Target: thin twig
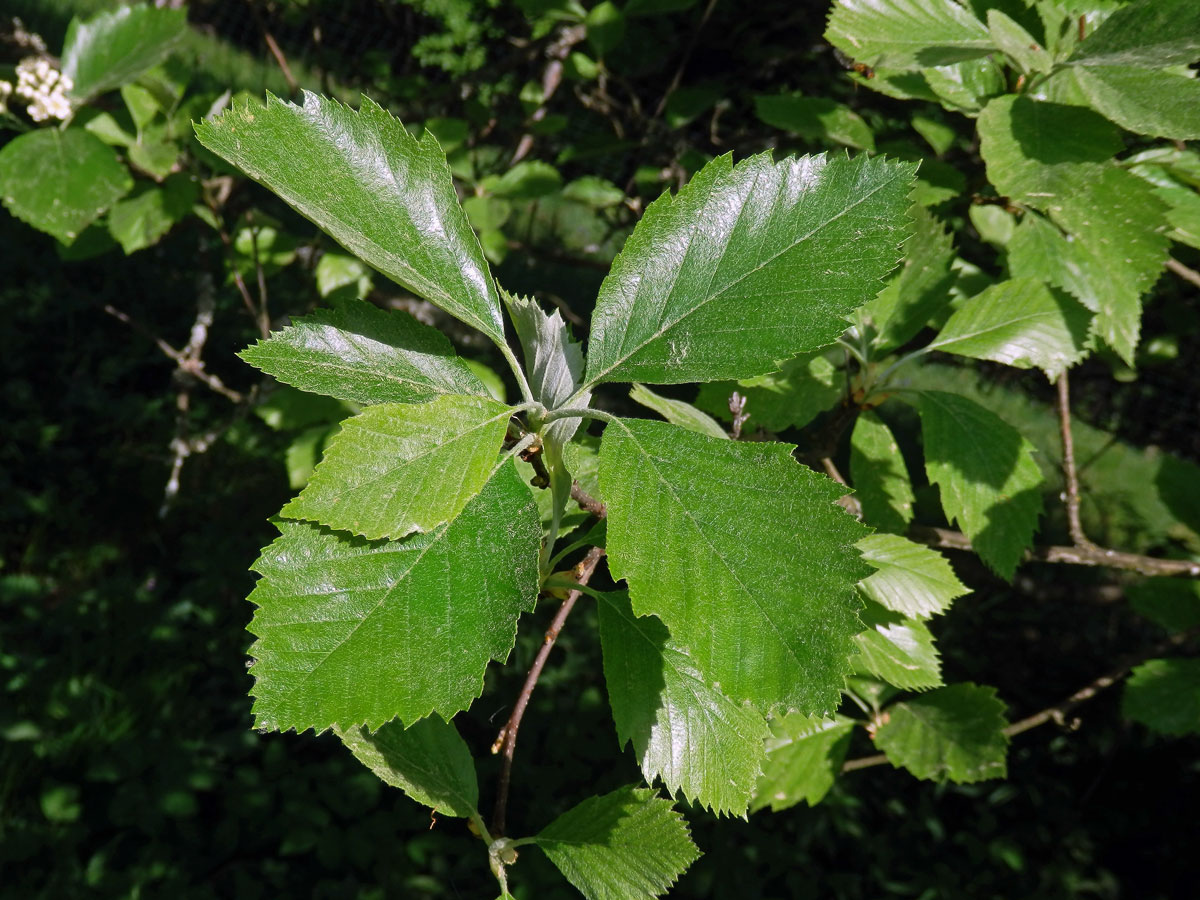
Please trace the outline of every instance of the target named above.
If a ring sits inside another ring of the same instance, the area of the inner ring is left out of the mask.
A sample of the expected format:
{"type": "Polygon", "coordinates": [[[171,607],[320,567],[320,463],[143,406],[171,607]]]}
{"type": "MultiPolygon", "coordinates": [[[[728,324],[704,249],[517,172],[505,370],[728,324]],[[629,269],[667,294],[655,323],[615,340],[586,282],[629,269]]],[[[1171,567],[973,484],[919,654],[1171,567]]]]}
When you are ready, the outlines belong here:
{"type": "Polygon", "coordinates": [[[1200,287],[1200,273],[1193,269],[1184,265],[1173,258],[1168,258],[1166,265],[1167,268],[1178,276],[1189,282],[1195,286],[1200,287]]]}
{"type": "Polygon", "coordinates": [[[582,489],[578,481],[573,481],[570,496],[574,499],[581,508],[601,519],[605,518],[607,513],[606,505],[602,502],[591,496],[582,489]]]}
{"type": "Polygon", "coordinates": [[[1088,539],[1083,530],[1080,515],[1080,497],[1071,426],[1070,400],[1068,374],[1065,369],[1059,376],[1057,382],[1058,411],[1063,453],[1063,466],[1065,489],[1063,498],[1065,503],[1070,537],[1077,547],[1083,549],[1096,549],[1096,545],[1088,539]]]}
{"type": "Polygon", "coordinates": [[[668,86],[655,109],[653,118],[657,119],[662,115],[671,96],[678,89],[687,66],[696,48],[701,33],[717,4],[717,0],[709,0],[699,20],[690,37],[689,42],[668,86]]]}
{"type": "Polygon", "coordinates": [[[252,14],[262,33],[268,48],[280,69],[289,87],[290,92],[294,95],[298,89],[298,84],[291,71],[285,56],[270,31],[254,3],[250,3],[250,7],[252,14]]]}
{"type": "MultiPolygon", "coordinates": [[[[1189,560],[1165,559],[1117,551],[1100,547],[1050,546],[1034,546],[1024,554],[1023,560],[1101,567],[1130,571],[1152,576],[1177,576],[1200,577],[1200,563],[1189,560]]],[[[970,541],[963,533],[948,529],[924,526],[910,526],[908,537],[925,545],[948,549],[974,551],[970,541]]]]}
{"type": "MultiPolygon", "coordinates": [[[[542,121],[547,114],[549,101],[562,83],[564,63],[572,48],[586,37],[587,30],[585,25],[574,25],[563,29],[558,37],[547,49],[546,54],[548,61],[542,75],[542,101],[529,119],[530,124],[542,121]]],[[[532,132],[526,132],[520,139],[509,164],[511,166],[525,158],[533,147],[535,137],[532,132]]]]}
{"type": "MultiPolygon", "coordinates": [[[[1013,737],[1052,721],[1074,731],[1080,723],[1067,721],[1066,714],[1076,707],[1091,699],[1120,681],[1137,665],[1177,648],[1200,634],[1200,628],[1193,628],[1175,634],[1146,650],[1125,659],[1119,666],[1095,679],[1060,702],[1007,726],[1002,732],[1008,737],[1013,737]]],[[[889,761],[885,754],[877,754],[849,760],[843,764],[841,771],[845,773],[884,764],[889,761]]]]}
{"type": "MultiPolygon", "coordinates": [[[[836,502],[861,521],[863,515],[861,503],[857,497],[850,492],[840,497],[836,502]]],[[[842,475],[831,457],[826,456],[821,458],[820,462],[827,475],[836,482],[847,487],[848,483],[842,475]]]]}
{"type": "MultiPolygon", "coordinates": [[[[570,592],[558,610],[545,634],[543,643],[528,673],[509,720],[501,730],[493,746],[493,751],[502,753],[501,773],[498,780],[496,801],[493,818],[492,834],[495,839],[504,835],[506,824],[506,814],[514,753],[520,724],[534,689],[551,651],[569,615],[582,593],[578,588],[570,592]]],[[[587,585],[604,553],[603,548],[593,547],[576,568],[578,585],[587,585]]]]}

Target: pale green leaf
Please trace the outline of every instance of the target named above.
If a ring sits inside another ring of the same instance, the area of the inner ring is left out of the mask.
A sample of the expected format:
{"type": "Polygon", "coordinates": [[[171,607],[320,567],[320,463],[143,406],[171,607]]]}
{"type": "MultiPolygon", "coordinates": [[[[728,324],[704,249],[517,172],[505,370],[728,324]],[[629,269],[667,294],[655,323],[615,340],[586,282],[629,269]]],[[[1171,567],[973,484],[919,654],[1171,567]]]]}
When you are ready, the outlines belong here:
{"type": "Polygon", "coordinates": [[[790,427],[803,427],[839,401],[844,394],[844,373],[821,352],[800,355],[783,363],[779,371],[732,382],[712,382],[701,385],[696,401],[697,406],[724,421],[733,420],[728,401],[735,390],[747,400],[743,412],[751,418],[745,429],[749,433],[760,427],[776,433],[790,427]]]}
{"type": "Polygon", "coordinates": [[[744,814],[763,764],[768,727],[763,715],[747,704],[735,703],[703,677],[685,650],[673,642],[666,627],[654,616],[635,617],[625,592],[601,595],[599,610],[600,635],[603,649],[605,679],[620,743],[631,742],[648,784],[660,777],[667,788],[720,813],[744,814]]]}
{"type": "Polygon", "coordinates": [[[852,546],[866,530],[833,502],[844,493],[834,482],[800,465],[791,457],[791,444],[723,441],[660,422],[621,420],[606,427],[600,454],[600,491],[608,506],[608,549],[612,575],[628,580],[635,613],[658,615],[703,676],[736,701],[750,700],[766,713],[782,706],[820,715],[836,709],[854,634],[859,630],[853,584],[869,573],[852,546]]]}
{"type": "Polygon", "coordinates": [[[269,188],[372,267],[502,344],[504,340],[500,300],[479,244],[459,204],[445,156],[430,132],[419,142],[388,112],[364,96],[359,111],[307,92],[302,107],[268,96],[266,104],[237,103],[220,117],[195,125],[199,142],[269,188]]]}
{"type": "Polygon", "coordinates": [[[938,551],[896,535],[874,533],[856,543],[864,560],[878,570],[859,583],[859,588],[867,597],[890,610],[909,617],[924,618],[946,611],[954,600],[970,592],[956,576],[949,562],[938,551]]]}
{"type": "Polygon", "coordinates": [[[282,508],[282,516],[312,521],[371,539],[404,537],[414,531],[427,531],[455,517],[490,478],[513,409],[489,398],[458,395],[442,395],[424,404],[379,404],[343,422],[341,431],[329,442],[324,457],[303,492],[282,508]]]}
{"type": "Polygon", "coordinates": [[[815,156],[774,162],[764,153],[733,166],[728,154],[709,162],[678,195],[665,195],[649,206],[601,286],[588,349],[587,382],[638,381],[654,384],[740,378],[770,372],[782,360],[832,342],[846,327],[845,317],[878,291],[880,281],[899,261],[898,245],[907,232],[904,216],[914,166],[880,159],[815,156]]]}
{"type": "Polygon", "coordinates": [[[903,767],[918,778],[942,782],[969,783],[1005,777],[1008,739],[1005,733],[1004,704],[995,697],[995,688],[960,682],[887,707],[886,720],[877,731],[874,741],[895,767],[903,767]]]}
{"type": "Polygon", "coordinates": [[[1200,80],[1175,73],[1135,67],[1105,66],[1069,69],[1055,77],[1072,77],[1090,106],[1127,130],[1140,134],[1182,140],[1200,139],[1200,80]]]}
{"type": "MultiPolygon", "coordinates": [[[[1112,163],[1110,156],[1122,147],[1118,132],[1107,120],[1088,109],[1009,96],[991,101],[980,117],[978,127],[988,176],[998,190],[1016,202],[1045,211],[1075,246],[1065,252],[1062,262],[1047,261],[1050,268],[1078,267],[1081,272],[1051,280],[1068,290],[1096,314],[1094,330],[1130,364],[1140,330],[1140,295],[1155,282],[1165,262],[1169,242],[1165,235],[1164,204],[1154,196],[1152,186],[1112,163]]],[[[1013,271],[1014,275],[1046,278],[1040,271],[1013,271]]]]}
{"type": "Polygon", "coordinates": [[[867,628],[854,638],[859,654],[853,661],[857,671],[871,674],[897,687],[907,690],[918,690],[939,687],[942,683],[940,658],[934,645],[934,639],[927,626],[919,619],[904,617],[872,602],[868,603],[861,615],[867,628]]]}
{"type": "Polygon", "coordinates": [[[176,44],[187,32],[187,14],[185,9],[159,8],[137,3],[97,14],[88,20],[73,19],[68,27],[62,54],[62,72],[73,81],[71,96],[80,102],[130,82],[167,57],[176,44]]]}
{"type": "Polygon", "coordinates": [[[654,791],[627,786],[599,797],[591,797],[561,815],[537,835],[536,842],[565,877],[589,900],[647,900],[663,895],[700,854],[692,841],[685,820],[673,809],[670,801],[658,797],[654,791]]]}
{"type": "Polygon", "coordinates": [[[986,55],[995,50],[987,27],[955,0],[837,0],[832,9],[825,38],[836,47],[856,60],[868,65],[907,69],[941,66],[986,55]]]}
{"type": "Polygon", "coordinates": [[[547,163],[535,159],[518,163],[501,176],[485,181],[484,184],[493,196],[509,199],[534,199],[557,191],[563,185],[560,173],[547,163]]]}
{"type": "MultiPolygon", "coordinates": [[[[504,293],[504,297],[524,352],[527,376],[534,398],[548,410],[557,409],[576,394],[583,376],[585,363],[580,343],[573,340],[559,310],[548,316],[533,299],[514,296],[504,293]]],[[[560,447],[566,444],[576,432],[582,421],[577,418],[554,421],[545,432],[546,441],[560,447]]],[[[586,407],[592,395],[586,392],[574,400],[577,406],[586,407]]]]}
{"type": "Polygon", "coordinates": [[[611,182],[597,176],[587,175],[574,180],[567,184],[563,189],[562,194],[564,198],[581,203],[595,209],[603,209],[621,204],[625,199],[625,194],[621,189],[611,182]]]}
{"type": "Polygon", "coordinates": [[[813,807],[822,800],[832,786],[843,762],[854,726],[854,720],[839,716],[831,718],[811,717],[796,712],[771,720],[771,737],[766,741],[767,761],[751,804],[751,812],[770,806],[772,811],[782,811],[803,801],[813,807]]]}
{"type": "Polygon", "coordinates": [[[261,728],[298,731],[365,724],[374,730],[397,716],[409,724],[436,711],[446,719],[465,708],[481,693],[488,660],[504,660],[514,644],[518,614],[532,609],[538,588],[538,557],[541,535],[535,502],[511,463],[506,463],[453,522],[398,542],[370,542],[307,523],[279,522],[281,536],[265,550],[253,569],[262,576],[249,598],[258,608],[248,629],[259,639],[251,646],[255,722],[261,728]]]}
{"type": "Polygon", "coordinates": [[[1016,430],[994,414],[965,397],[938,391],[922,392],[919,405],[928,480],[940,488],[942,505],[948,519],[957,522],[985,563],[1006,579],[1011,579],[1024,550],[1030,545],[1043,504],[1039,488],[1043,476],[1032,456],[1033,446],[1016,430]]]}
{"type": "Polygon", "coordinates": [[[432,716],[416,722],[407,728],[399,721],[389,722],[373,733],[365,727],[357,726],[346,729],[334,728],[335,733],[359,760],[387,784],[397,787],[417,802],[430,807],[443,815],[468,818],[475,814],[478,801],[478,787],[474,763],[469,749],[453,724],[432,716]]]}
{"type": "Polygon", "coordinates": [[[1156,196],[1168,205],[1166,219],[1173,228],[1169,235],[1172,239],[1196,248],[1200,248],[1200,193],[1189,187],[1155,187],[1154,191],[1156,196]]]}
{"type": "Polygon", "coordinates": [[[913,518],[914,495],[909,474],[902,454],[889,428],[874,412],[867,411],[859,415],[852,433],[849,460],[851,481],[866,523],[886,532],[903,533],[913,518]]]}
{"type": "Polygon", "coordinates": [[[1055,61],[1043,46],[1042,47],[1024,27],[999,9],[988,9],[987,14],[987,27],[993,43],[1019,66],[1024,73],[1051,72],[1055,61]]]}
{"type": "Polygon", "coordinates": [[[635,384],[630,393],[630,399],[662,415],[668,422],[696,432],[727,440],[729,436],[719,423],[706,413],[689,403],[657,394],[640,384],[635,384]]]}
{"type": "Polygon", "coordinates": [[[1133,670],[1124,692],[1122,710],[1125,716],[1163,734],[1172,735],[1200,734],[1200,658],[1184,659],[1153,659],[1139,666],[1133,670]]]}
{"type": "Polygon", "coordinates": [[[959,307],[950,317],[935,340],[928,345],[928,349],[999,362],[1019,368],[1039,367],[1052,380],[1084,356],[1091,318],[1087,310],[1065,294],[1054,291],[1038,280],[1017,278],[994,284],[959,307]]]}
{"type": "Polygon", "coordinates": [[[17,136],[0,149],[0,196],[10,213],[35,228],[52,235],[64,244],[69,244],[89,225],[132,188],[133,180],[112,149],[89,131],[78,128],[42,128],[17,136]]]}
{"type": "Polygon", "coordinates": [[[872,130],[862,118],[847,106],[824,97],[805,97],[797,93],[774,95],[758,95],[754,97],[755,113],[759,119],[772,127],[796,134],[807,140],[828,144],[834,142],[857,149],[875,151],[875,142],[872,130]]]}
{"type": "Polygon", "coordinates": [[[199,196],[199,185],[188,176],[181,174],[168,177],[161,187],[144,186],[140,192],[119,201],[110,210],[107,221],[109,230],[126,254],[151,246],[164,236],[174,225],[188,215],[199,196]]]}
{"type": "Polygon", "coordinates": [[[1012,237],[1016,227],[1016,219],[1012,213],[1000,206],[991,204],[975,204],[970,206],[968,212],[970,220],[982,240],[1001,248],[1005,247],[1012,237]]]}
{"type": "Polygon", "coordinates": [[[1200,5],[1191,0],[1137,0],[1120,7],[1078,45],[1068,62],[1082,66],[1139,66],[1154,69],[1180,64],[1189,64],[1200,58],[1200,5]]]}
{"type": "Polygon", "coordinates": [[[351,297],[357,300],[365,299],[372,287],[372,271],[360,260],[350,255],[334,252],[324,252],[321,257],[314,271],[319,295],[323,298],[342,298],[351,297]]]}
{"type": "Polygon", "coordinates": [[[1004,68],[993,55],[982,59],[969,60],[951,65],[925,69],[919,73],[936,99],[945,109],[973,116],[979,112],[992,98],[1006,92],[1008,88],[1004,68]]]}
{"type": "Polygon", "coordinates": [[[913,235],[904,245],[905,259],[902,267],[882,291],[862,309],[860,316],[875,327],[874,345],[881,353],[900,347],[916,336],[934,315],[949,303],[954,277],[950,267],[954,258],[953,239],[945,225],[923,206],[914,205],[909,208],[908,215],[915,225],[913,235]]]}
{"type": "Polygon", "coordinates": [[[456,355],[446,337],[438,330],[420,323],[404,312],[382,310],[366,302],[352,300],[292,321],[291,325],[242,351],[239,355],[250,364],[297,388],[363,404],[421,402],[443,394],[487,394],[483,384],[456,355]]]}

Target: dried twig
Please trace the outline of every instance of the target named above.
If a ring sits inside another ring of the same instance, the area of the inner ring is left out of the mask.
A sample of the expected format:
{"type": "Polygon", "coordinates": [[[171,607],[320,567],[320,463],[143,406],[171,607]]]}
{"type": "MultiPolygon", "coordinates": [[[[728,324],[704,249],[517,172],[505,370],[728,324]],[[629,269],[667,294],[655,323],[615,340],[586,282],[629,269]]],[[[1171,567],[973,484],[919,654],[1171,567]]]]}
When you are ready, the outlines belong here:
{"type": "Polygon", "coordinates": [[[1179,262],[1173,258],[1168,258],[1166,267],[1175,274],[1197,287],[1200,287],[1200,273],[1193,269],[1179,262]]]}
{"type": "MultiPolygon", "coordinates": [[[[514,752],[520,724],[534,689],[551,651],[569,615],[582,593],[578,588],[570,592],[558,610],[545,634],[543,643],[528,673],[509,719],[498,735],[492,749],[502,754],[502,760],[491,832],[494,838],[504,835],[506,824],[506,814],[514,752]]],[[[593,547],[576,568],[577,584],[587,585],[604,553],[603,548],[593,547]]]]}

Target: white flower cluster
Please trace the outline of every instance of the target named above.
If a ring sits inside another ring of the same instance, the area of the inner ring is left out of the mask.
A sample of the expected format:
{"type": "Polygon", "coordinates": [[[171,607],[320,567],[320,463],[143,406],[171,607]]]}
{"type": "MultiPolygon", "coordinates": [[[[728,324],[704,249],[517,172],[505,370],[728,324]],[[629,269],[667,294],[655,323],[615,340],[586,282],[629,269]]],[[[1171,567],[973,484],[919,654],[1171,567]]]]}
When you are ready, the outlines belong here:
{"type": "Polygon", "coordinates": [[[15,94],[28,102],[28,114],[33,121],[40,122],[52,118],[65,120],[71,116],[71,104],[65,93],[74,86],[72,80],[53,67],[44,58],[30,57],[21,61],[16,67],[17,79],[15,94]]]}
{"type": "Polygon", "coordinates": [[[8,97],[13,93],[13,86],[9,82],[0,80],[0,114],[7,113],[7,103],[8,97]]]}

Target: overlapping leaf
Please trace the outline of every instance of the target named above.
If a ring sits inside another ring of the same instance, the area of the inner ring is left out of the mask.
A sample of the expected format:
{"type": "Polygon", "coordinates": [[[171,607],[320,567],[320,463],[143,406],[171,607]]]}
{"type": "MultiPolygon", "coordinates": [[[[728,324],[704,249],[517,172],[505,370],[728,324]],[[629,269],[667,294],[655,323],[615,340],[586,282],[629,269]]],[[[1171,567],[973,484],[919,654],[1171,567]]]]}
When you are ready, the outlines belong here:
{"type": "Polygon", "coordinates": [[[374,732],[362,726],[333,730],[356,757],[386,783],[399,788],[413,799],[447,816],[469,818],[475,813],[478,802],[478,786],[474,764],[470,751],[453,724],[432,715],[407,727],[395,720],[374,732]]]}
{"type": "MultiPolygon", "coordinates": [[[[534,399],[550,410],[559,408],[574,395],[582,381],[585,363],[581,345],[572,339],[559,310],[548,316],[533,299],[506,295],[506,300],[525,356],[527,373],[534,399]]],[[[561,419],[550,424],[545,433],[545,440],[560,447],[567,443],[581,424],[581,419],[561,419]]],[[[585,393],[576,400],[578,406],[586,406],[590,399],[590,393],[585,393]]]]}
{"type": "Polygon", "coordinates": [[[1171,72],[1132,67],[1105,66],[1068,69],[1055,78],[1070,77],[1090,105],[1112,121],[1135,133],[1181,140],[1200,139],[1200,80],[1171,72]]]}
{"type": "Polygon", "coordinates": [[[843,395],[844,375],[824,354],[817,352],[798,356],[783,363],[778,371],[733,382],[712,382],[701,385],[695,405],[723,420],[732,420],[728,401],[735,390],[746,399],[744,412],[750,416],[749,432],[761,427],[776,432],[792,427],[803,427],[825,410],[833,406],[843,395]]]}
{"type": "Polygon", "coordinates": [[[68,27],[62,55],[62,72],[73,81],[72,97],[80,102],[132,81],[148,69],[165,59],[187,32],[187,11],[179,8],[159,8],[136,3],[101,12],[84,22],[75,17],[68,27]]]}
{"type": "Polygon", "coordinates": [[[936,339],[928,345],[930,349],[999,362],[1019,368],[1039,367],[1052,379],[1084,356],[1091,317],[1085,309],[1065,294],[1053,292],[1039,280],[1016,278],[992,285],[957,309],[946,322],[936,339]]]}
{"type": "Polygon", "coordinates": [[[458,202],[446,159],[431,132],[418,141],[390,114],[365,96],[358,111],[307,92],[300,107],[269,95],[264,107],[242,102],[214,120],[195,126],[200,142],[265,185],[371,266],[500,343],[504,342],[500,300],[478,242],[458,202]]]}
{"type": "Polygon", "coordinates": [[[909,617],[925,618],[947,610],[952,601],[970,592],[956,576],[948,561],[936,550],[892,534],[873,534],[859,541],[857,545],[865,561],[878,570],[860,583],[859,588],[870,599],[893,611],[909,617]]]}
{"type": "Polygon", "coordinates": [[[995,689],[968,683],[959,683],[886,707],[886,720],[878,730],[874,741],[894,766],[905,768],[918,778],[942,782],[971,783],[1005,776],[1008,738],[1005,734],[1004,704],[996,698],[995,689]]]}
{"type": "Polygon", "coordinates": [[[435,711],[447,719],[467,706],[481,692],[484,669],[490,659],[504,660],[513,645],[518,614],[533,607],[538,585],[537,561],[541,532],[534,501],[511,463],[505,463],[454,521],[399,542],[369,542],[305,523],[279,522],[281,536],[264,551],[254,568],[262,577],[249,599],[259,607],[248,629],[259,638],[252,647],[256,723],[259,727],[282,730],[366,725],[374,730],[397,716],[408,724],[435,711]]]}
{"type": "Polygon", "coordinates": [[[246,361],[282,381],[304,390],[363,404],[424,402],[442,394],[487,394],[483,385],[454,353],[449,341],[437,329],[421,324],[404,312],[382,310],[364,301],[351,300],[291,321],[291,325],[252,345],[238,354],[246,361]]]}
{"type": "Polygon", "coordinates": [[[653,616],[635,617],[626,593],[604,594],[600,601],[599,617],[606,683],[620,744],[631,741],[648,784],[660,777],[670,793],[680,792],[719,813],[744,814],[763,765],[768,728],[763,715],[747,704],[733,702],[699,672],[686,651],[673,642],[664,624],[653,616]]]}
{"type": "Polygon", "coordinates": [[[1200,659],[1153,659],[1135,668],[1125,688],[1122,706],[1124,715],[1158,732],[1169,735],[1200,734],[1200,659]]]}
{"type": "Polygon", "coordinates": [[[854,726],[854,720],[839,716],[829,718],[811,717],[796,712],[771,720],[771,737],[766,741],[767,762],[756,789],[750,811],[755,811],[769,806],[774,812],[786,809],[802,801],[813,807],[822,800],[832,786],[844,759],[854,726]]]}
{"type": "Polygon", "coordinates": [[[955,0],[837,0],[833,7],[825,35],[826,39],[854,59],[872,66],[911,69],[942,66],[987,55],[995,49],[987,27],[968,10],[955,0]]]}
{"type": "Polygon", "coordinates": [[[1154,69],[1180,64],[1188,64],[1200,58],[1200,6],[1191,0],[1137,0],[1120,7],[1077,47],[1068,62],[1082,66],[1141,66],[1154,69]]]}
{"type": "Polygon", "coordinates": [[[854,639],[859,655],[853,660],[857,671],[871,674],[897,687],[907,690],[917,690],[939,687],[942,683],[940,657],[934,645],[934,639],[927,626],[918,619],[904,617],[871,602],[861,614],[867,628],[854,639]]]}
{"type": "Polygon", "coordinates": [[[662,396],[639,384],[635,384],[630,393],[630,399],[662,415],[668,422],[699,433],[722,439],[728,439],[728,435],[718,422],[697,407],[683,401],[662,396]]]}
{"type": "Polygon", "coordinates": [[[949,520],[957,521],[981,559],[1001,575],[1010,580],[1023,551],[1029,546],[1043,505],[1038,488],[1043,477],[1032,457],[1033,447],[1019,432],[983,407],[959,395],[928,390],[920,395],[919,405],[928,479],[940,487],[942,505],[949,520]]]}
{"type": "Polygon", "coordinates": [[[867,411],[858,416],[851,438],[850,457],[850,473],[856,497],[861,505],[864,519],[867,523],[883,531],[899,534],[905,531],[913,516],[914,495],[909,474],[902,454],[888,426],[873,412],[867,411]]]}
{"type": "Polygon", "coordinates": [[[913,165],[880,159],[815,156],[774,162],[764,153],[734,165],[727,154],[708,163],[676,196],[664,195],[647,209],[602,285],[593,320],[588,353],[587,382],[632,381],[661,384],[748,377],[775,370],[776,362],[830,343],[846,328],[845,317],[878,291],[881,279],[901,258],[897,247],[906,234],[903,215],[912,181],[913,165]]]}
{"type": "Polygon", "coordinates": [[[787,444],[736,442],[711,438],[664,423],[623,419],[607,426],[600,453],[600,487],[608,506],[608,548],[613,576],[627,579],[635,613],[658,615],[701,674],[734,701],[750,700],[766,713],[781,706],[821,715],[836,709],[854,634],[859,630],[853,584],[869,573],[852,546],[867,531],[833,502],[844,492],[831,481],[796,463],[787,444]]]}
{"type": "Polygon", "coordinates": [[[512,408],[487,398],[443,394],[431,402],[420,404],[384,404],[373,406],[342,423],[342,430],[332,439],[305,490],[281,510],[284,516],[312,521],[372,539],[402,537],[414,531],[426,531],[455,517],[488,480],[504,438],[512,408]]]}
{"type": "Polygon", "coordinates": [[[43,128],[17,136],[0,149],[0,195],[6,208],[15,216],[33,227],[52,235],[64,244],[70,244],[89,225],[131,189],[133,180],[112,149],[89,131],[78,128],[65,129],[43,128]]]}
{"type": "Polygon", "coordinates": [[[655,791],[628,786],[602,796],[589,798],[560,816],[537,835],[536,843],[574,886],[589,900],[648,900],[664,894],[700,854],[691,839],[687,825],[668,800],[657,797],[655,791]]]}

